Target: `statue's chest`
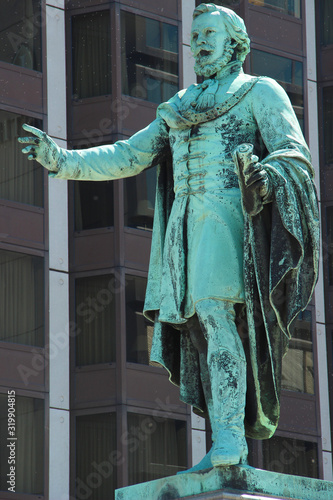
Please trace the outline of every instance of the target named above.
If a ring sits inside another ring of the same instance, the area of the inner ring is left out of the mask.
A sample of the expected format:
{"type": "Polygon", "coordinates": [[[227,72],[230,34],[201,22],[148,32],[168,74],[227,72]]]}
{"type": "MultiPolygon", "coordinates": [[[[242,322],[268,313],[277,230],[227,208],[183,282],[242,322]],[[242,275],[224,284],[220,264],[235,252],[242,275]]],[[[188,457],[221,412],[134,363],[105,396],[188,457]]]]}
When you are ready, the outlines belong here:
{"type": "Polygon", "coordinates": [[[199,162],[206,165],[223,161],[231,162],[232,158],[231,154],[238,145],[245,142],[255,144],[257,141],[258,130],[256,124],[250,115],[248,118],[245,113],[233,112],[229,112],[216,119],[206,122],[184,129],[170,129],[169,136],[174,165],[179,164],[185,161],[193,164],[199,162]]]}

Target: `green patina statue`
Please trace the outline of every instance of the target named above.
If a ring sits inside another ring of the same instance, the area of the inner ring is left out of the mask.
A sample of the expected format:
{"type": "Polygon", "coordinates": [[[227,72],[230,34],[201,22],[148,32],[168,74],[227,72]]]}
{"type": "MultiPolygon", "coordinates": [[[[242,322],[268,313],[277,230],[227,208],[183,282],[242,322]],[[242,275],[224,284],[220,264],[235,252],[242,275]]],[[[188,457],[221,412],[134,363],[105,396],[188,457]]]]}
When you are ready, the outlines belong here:
{"type": "Polygon", "coordinates": [[[148,168],[158,164],[157,190],[152,245],[144,315],[155,323],[151,359],[163,365],[169,372],[171,381],[180,387],[180,399],[193,406],[197,413],[210,419],[213,441],[212,449],[190,472],[212,467],[246,463],[247,447],[245,436],[260,439],[271,437],[278,425],[282,358],[287,349],[294,319],[310,300],[317,278],[319,237],[318,209],[309,152],[286,92],[273,80],[266,77],[257,78],[243,73],[242,64],[249,50],[249,40],[243,20],[231,10],[211,4],[202,4],[194,10],[191,38],[196,73],[205,77],[203,83],[190,86],[159,106],[156,120],[127,140],[112,145],[74,151],[62,150],[43,132],[28,125],[23,127],[34,136],[20,139],[30,160],[38,160],[54,178],[103,181],[133,176],[148,168]]]}

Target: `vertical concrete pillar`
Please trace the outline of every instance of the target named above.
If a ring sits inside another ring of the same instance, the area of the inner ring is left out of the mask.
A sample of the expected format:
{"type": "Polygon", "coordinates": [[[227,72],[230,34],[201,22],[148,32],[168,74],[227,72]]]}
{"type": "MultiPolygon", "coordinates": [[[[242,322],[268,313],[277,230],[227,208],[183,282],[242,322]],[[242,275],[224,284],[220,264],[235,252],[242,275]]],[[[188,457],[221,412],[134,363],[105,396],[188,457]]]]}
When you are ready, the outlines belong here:
{"type": "MultiPolygon", "coordinates": [[[[70,416],[69,385],[70,379],[68,326],[69,322],[68,235],[68,202],[67,181],[49,179],[49,283],[50,323],[50,361],[49,365],[50,385],[50,423],[49,446],[50,453],[49,460],[49,500],[68,500],[70,496],[69,492],[70,476],[70,416]]],[[[48,112],[47,133],[62,147],[66,147],[67,132],[66,127],[66,64],[65,41],[65,0],[47,0],[46,5],[47,73],[47,92],[48,112]]]]}
{"type": "MultiPolygon", "coordinates": [[[[325,313],[323,270],[323,250],[321,247],[319,279],[315,292],[316,327],[317,351],[318,380],[319,395],[323,469],[324,479],[332,481],[332,450],[330,424],[329,395],[326,340],[325,313]]],[[[318,119],[317,81],[315,15],[315,0],[305,0],[305,7],[306,46],[307,60],[307,83],[308,105],[309,142],[316,179],[315,179],[320,203],[320,163],[319,165],[318,119]]]]}

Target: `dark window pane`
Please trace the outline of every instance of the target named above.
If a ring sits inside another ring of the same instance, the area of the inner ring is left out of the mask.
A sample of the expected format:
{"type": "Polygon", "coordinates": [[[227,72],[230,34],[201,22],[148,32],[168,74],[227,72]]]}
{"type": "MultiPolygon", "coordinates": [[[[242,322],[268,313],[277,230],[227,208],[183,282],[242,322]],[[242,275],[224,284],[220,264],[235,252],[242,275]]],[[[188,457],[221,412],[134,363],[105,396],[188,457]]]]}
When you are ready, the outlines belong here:
{"type": "Polygon", "coordinates": [[[294,110],[299,121],[302,129],[304,129],[304,105],[303,72],[303,63],[284,57],[254,49],[250,53],[251,73],[255,75],[267,76],[277,80],[287,93],[293,106],[294,110]]]}
{"type": "Polygon", "coordinates": [[[4,111],[0,111],[0,198],[17,202],[43,207],[43,191],[44,169],[40,164],[34,161],[28,161],[26,155],[22,154],[22,144],[18,144],[17,137],[27,134],[22,128],[22,124],[25,123],[41,128],[42,126],[41,121],[31,118],[11,113],[4,111]]]}
{"type": "Polygon", "coordinates": [[[320,0],[320,28],[321,44],[326,46],[327,45],[333,44],[333,4],[332,0],[320,0]]]}
{"type": "Polygon", "coordinates": [[[114,362],[115,360],[115,308],[114,293],[116,288],[114,275],[102,275],[76,279],[75,286],[75,307],[77,334],[76,337],[76,366],[114,362]]]}
{"type": "Polygon", "coordinates": [[[282,387],[283,389],[312,394],[314,394],[314,377],[313,356],[312,333],[312,316],[311,311],[305,310],[299,314],[294,323],[294,330],[292,339],[290,340],[289,349],[283,360],[282,369],[282,387]]]}
{"type": "Polygon", "coordinates": [[[111,50],[110,27],[110,19],[109,10],[95,13],[80,15],[72,17],[72,48],[73,98],[84,98],[111,94],[111,50]]]}
{"type": "MultiPolygon", "coordinates": [[[[243,0],[217,0],[213,2],[215,3],[213,4],[225,7],[232,8],[239,7],[240,3],[243,0]]],[[[197,6],[201,3],[202,3],[201,1],[197,0],[196,4],[197,6]]]]}
{"type": "Polygon", "coordinates": [[[317,443],[283,437],[275,436],[270,439],[263,441],[263,457],[264,469],[274,471],[280,473],[318,478],[318,458],[317,443]]]}
{"type": "Polygon", "coordinates": [[[43,22],[41,15],[41,11],[40,0],[1,0],[0,5],[0,60],[9,63],[26,68],[41,71],[41,29],[43,22]]]}
{"type": "Polygon", "coordinates": [[[329,285],[332,286],[333,284],[333,206],[331,206],[326,208],[326,213],[327,235],[327,244],[326,255],[328,256],[327,263],[328,261],[329,281],[329,285]]]}
{"type": "MultiPolygon", "coordinates": [[[[15,436],[15,450],[12,448],[15,453],[15,492],[20,493],[43,495],[44,485],[44,435],[45,431],[44,424],[44,400],[40,399],[19,396],[15,396],[15,436]]],[[[0,489],[4,491],[8,491],[8,486],[7,482],[8,478],[10,464],[8,464],[9,454],[9,449],[7,446],[11,441],[6,438],[14,436],[8,436],[8,423],[7,421],[9,397],[14,398],[5,394],[0,394],[0,489]]]]}
{"type": "Polygon", "coordinates": [[[156,419],[149,415],[142,415],[127,413],[129,437],[128,435],[129,448],[128,459],[129,485],[135,484],[177,474],[176,473],[180,470],[186,469],[187,459],[186,424],[184,421],[169,419],[162,420],[161,418],[156,419]]]}
{"type": "Polygon", "coordinates": [[[125,226],[147,230],[152,230],[153,226],[153,220],[155,200],[156,184],[156,168],[152,168],[144,171],[139,175],[125,179],[124,184],[124,193],[125,197],[124,204],[124,220],[125,226]]]}
{"type": "Polygon", "coordinates": [[[153,334],[153,324],[143,317],[143,310],[147,280],[145,278],[126,275],[126,328],[127,350],[127,361],[129,362],[155,366],[161,366],[149,361],[153,334]]]}
{"type": "Polygon", "coordinates": [[[78,231],[99,228],[114,226],[113,182],[111,181],[96,182],[92,181],[74,181],[74,197],[75,219],[75,230],[78,231]]]}
{"type": "Polygon", "coordinates": [[[15,343],[42,347],[44,344],[44,262],[43,258],[4,250],[0,250],[0,340],[15,343]]]}
{"type": "Polygon", "coordinates": [[[167,100],[177,92],[178,88],[178,30],[177,26],[147,18],[127,12],[122,11],[121,15],[122,37],[122,92],[125,94],[158,103],[167,100]]]}
{"type": "Polygon", "coordinates": [[[325,164],[333,163],[333,108],[333,87],[327,87],[323,89],[323,128],[324,146],[325,164]]]}
{"type": "Polygon", "coordinates": [[[95,500],[113,500],[116,487],[116,478],[117,466],[122,457],[117,454],[116,441],[116,417],[115,413],[105,413],[92,415],[80,416],[76,418],[76,493],[75,498],[78,500],[84,499],[95,500]]]}
{"type": "Polygon", "coordinates": [[[249,0],[249,3],[253,5],[261,6],[269,8],[279,12],[281,12],[292,15],[298,18],[302,17],[301,16],[301,0],[249,0]]]}

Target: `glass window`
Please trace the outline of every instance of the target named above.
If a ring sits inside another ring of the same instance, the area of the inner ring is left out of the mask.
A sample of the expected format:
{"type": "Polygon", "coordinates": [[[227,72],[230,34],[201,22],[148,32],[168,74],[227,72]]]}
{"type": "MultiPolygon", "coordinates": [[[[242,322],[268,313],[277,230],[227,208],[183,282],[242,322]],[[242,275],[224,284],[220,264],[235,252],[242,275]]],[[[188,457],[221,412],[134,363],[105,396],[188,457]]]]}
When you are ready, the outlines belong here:
{"type": "Polygon", "coordinates": [[[320,0],[320,27],[321,45],[328,45],[333,44],[333,5],[332,0],[320,0]]]}
{"type": "Polygon", "coordinates": [[[153,324],[143,316],[143,309],[147,282],[146,278],[126,275],[126,328],[127,350],[127,361],[129,362],[155,366],[161,366],[149,361],[153,334],[153,324]]]}
{"type": "Polygon", "coordinates": [[[41,128],[42,124],[40,120],[35,119],[0,110],[0,198],[12,201],[43,207],[43,192],[44,170],[40,164],[34,161],[27,160],[27,156],[22,153],[22,145],[17,140],[19,136],[26,135],[26,133],[22,128],[22,124],[25,123],[41,128]]]}
{"type": "Polygon", "coordinates": [[[178,30],[176,26],[123,11],[121,15],[122,39],[122,92],[127,95],[158,103],[170,99],[178,90],[178,30]]]}
{"type": "Polygon", "coordinates": [[[76,366],[114,362],[116,357],[115,354],[115,306],[114,295],[116,288],[114,275],[102,275],[75,279],[75,309],[77,333],[76,336],[76,366]]]}
{"type": "Polygon", "coordinates": [[[279,12],[281,12],[292,15],[298,18],[302,17],[301,16],[301,0],[249,0],[249,3],[253,5],[261,6],[269,8],[279,12]]]}
{"type": "Polygon", "coordinates": [[[288,390],[306,393],[310,394],[314,394],[314,375],[313,356],[312,333],[312,315],[310,310],[305,310],[299,314],[294,323],[294,333],[289,345],[289,350],[283,359],[282,370],[282,388],[288,390]]]}
{"type": "Polygon", "coordinates": [[[143,308],[145,297],[147,282],[146,278],[142,278],[138,276],[132,276],[126,275],[126,333],[127,361],[130,363],[139,363],[144,365],[161,366],[157,364],[149,361],[152,341],[153,337],[154,325],[143,316],[143,308]]]}
{"type": "Polygon", "coordinates": [[[301,126],[304,130],[304,112],[303,79],[303,65],[300,61],[296,61],[291,59],[255,49],[252,49],[250,55],[251,73],[255,75],[267,76],[277,80],[287,93],[289,97],[301,126]]]}
{"type": "Polygon", "coordinates": [[[186,423],[182,421],[170,419],[155,418],[149,415],[140,415],[132,413],[127,413],[128,425],[128,459],[129,485],[136,484],[176,474],[178,471],[186,469],[187,459],[186,423]]]}
{"type": "Polygon", "coordinates": [[[329,285],[332,286],[333,284],[333,206],[331,206],[326,208],[327,240],[327,246],[325,254],[327,257],[329,276],[329,285]]]}
{"type": "Polygon", "coordinates": [[[316,443],[303,440],[273,436],[271,439],[263,441],[263,469],[274,471],[280,473],[318,478],[318,452],[316,443]]]}
{"type": "Polygon", "coordinates": [[[0,3],[0,60],[9,63],[22,67],[38,71],[42,71],[41,54],[41,29],[43,22],[41,11],[40,0],[2,0],[0,3]]]}
{"type": "Polygon", "coordinates": [[[111,94],[111,50],[110,27],[110,17],[109,10],[95,13],[72,16],[72,69],[73,91],[73,99],[78,99],[111,94]]]}
{"type": "Polygon", "coordinates": [[[333,163],[333,139],[332,141],[333,133],[333,87],[324,87],[323,90],[323,129],[324,149],[325,163],[329,164],[333,163]]]}
{"type": "Polygon", "coordinates": [[[92,415],[78,416],[76,419],[76,491],[75,499],[79,500],[83,499],[96,500],[113,500],[116,487],[116,477],[117,465],[123,462],[121,455],[117,453],[116,437],[116,417],[115,413],[105,413],[92,415]]]}
{"type": "Polygon", "coordinates": [[[113,185],[113,181],[104,181],[100,182],[88,181],[74,181],[74,199],[75,221],[75,230],[77,231],[100,228],[114,226],[114,221],[113,185]]]}
{"type": "Polygon", "coordinates": [[[0,340],[15,343],[43,347],[44,343],[44,262],[43,258],[10,251],[0,250],[0,340]]]}
{"type": "Polygon", "coordinates": [[[7,491],[9,486],[7,474],[11,473],[9,460],[15,459],[15,492],[28,494],[43,495],[44,485],[44,410],[44,400],[33,398],[12,395],[14,391],[9,391],[9,394],[0,394],[0,490],[7,491]],[[15,430],[8,429],[8,409],[15,409],[15,430]],[[8,443],[13,443],[12,447],[8,447],[8,443]],[[9,434],[9,431],[14,432],[14,436],[9,434]],[[10,440],[15,437],[15,440],[10,440]]]}
{"type": "Polygon", "coordinates": [[[156,168],[152,168],[146,170],[137,176],[125,179],[124,184],[124,220],[125,226],[139,229],[152,230],[153,226],[153,221],[156,187],[156,168]]]}

